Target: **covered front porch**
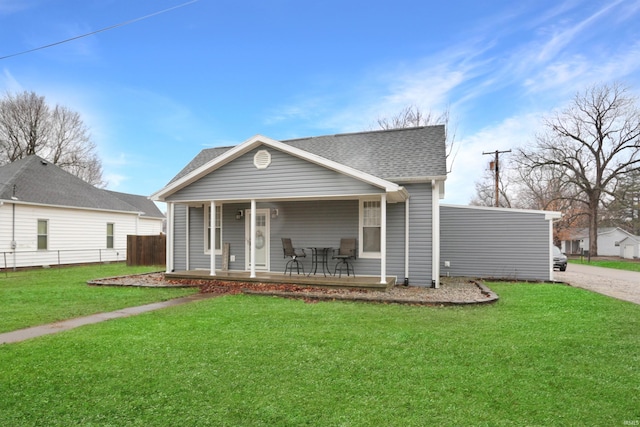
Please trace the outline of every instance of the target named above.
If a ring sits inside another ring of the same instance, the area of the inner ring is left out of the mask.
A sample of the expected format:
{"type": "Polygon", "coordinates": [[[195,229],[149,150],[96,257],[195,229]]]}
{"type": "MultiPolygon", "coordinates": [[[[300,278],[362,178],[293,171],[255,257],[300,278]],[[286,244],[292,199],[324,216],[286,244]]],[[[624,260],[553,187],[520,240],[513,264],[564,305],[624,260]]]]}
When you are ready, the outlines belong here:
{"type": "Polygon", "coordinates": [[[292,284],[304,286],[315,287],[341,288],[375,290],[379,290],[383,291],[395,285],[396,281],[396,276],[387,276],[385,282],[381,281],[379,276],[333,276],[329,275],[325,276],[321,274],[314,275],[294,274],[286,274],[275,272],[265,272],[257,271],[253,278],[250,271],[230,271],[216,270],[215,275],[211,275],[209,270],[183,270],[165,273],[166,279],[211,280],[241,282],[292,284]]]}

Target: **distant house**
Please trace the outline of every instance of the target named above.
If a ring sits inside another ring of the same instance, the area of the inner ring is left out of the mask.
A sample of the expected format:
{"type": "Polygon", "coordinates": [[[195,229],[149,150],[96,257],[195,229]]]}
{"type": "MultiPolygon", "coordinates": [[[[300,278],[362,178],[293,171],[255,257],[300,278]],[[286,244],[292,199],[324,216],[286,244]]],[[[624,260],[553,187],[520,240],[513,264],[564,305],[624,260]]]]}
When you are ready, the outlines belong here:
{"type": "MultiPolygon", "coordinates": [[[[251,278],[262,272],[284,272],[287,259],[283,257],[282,238],[290,238],[296,247],[338,247],[342,238],[357,239],[356,259],[352,262],[357,274],[378,278],[381,284],[391,275],[396,281],[421,286],[438,286],[441,275],[549,280],[553,278],[551,221],[561,215],[556,212],[502,210],[441,206],[447,176],[444,125],[333,135],[281,141],[257,135],[236,146],[204,149],[165,186],[150,197],[168,204],[167,249],[167,272],[202,270],[204,274],[218,275],[224,263],[231,271],[248,272],[251,278]],[[224,242],[231,248],[228,259],[222,259],[224,242]]],[[[312,261],[309,256],[301,260],[308,272],[312,261]]]]}
{"type": "Polygon", "coordinates": [[[640,236],[628,236],[620,241],[620,257],[628,259],[635,259],[640,258],[640,236]]]}
{"type": "Polygon", "coordinates": [[[5,268],[107,261],[121,261],[126,259],[127,234],[152,235],[162,233],[164,217],[154,202],[143,196],[99,189],[41,158],[33,155],[0,167],[0,268],[5,268]]]}
{"type": "MultiPolygon", "coordinates": [[[[598,247],[598,256],[616,256],[628,258],[639,257],[638,248],[633,248],[634,244],[640,241],[640,237],[626,231],[618,227],[604,227],[598,229],[597,241],[598,247]],[[632,247],[626,250],[625,247],[632,247]]],[[[561,242],[561,249],[568,254],[581,254],[583,250],[588,252],[590,239],[588,228],[582,228],[571,231],[569,238],[561,242]]]]}

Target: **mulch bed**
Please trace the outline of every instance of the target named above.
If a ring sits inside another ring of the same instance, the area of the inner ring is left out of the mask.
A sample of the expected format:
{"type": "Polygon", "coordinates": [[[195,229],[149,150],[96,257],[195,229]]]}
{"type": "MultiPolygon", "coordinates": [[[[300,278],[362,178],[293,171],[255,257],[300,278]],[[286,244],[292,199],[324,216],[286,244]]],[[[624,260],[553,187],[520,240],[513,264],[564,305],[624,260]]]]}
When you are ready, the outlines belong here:
{"type": "Polygon", "coordinates": [[[373,290],[313,287],[282,283],[280,284],[252,282],[225,281],[217,280],[165,279],[163,272],[98,279],[87,282],[91,285],[110,286],[178,287],[199,287],[201,293],[211,293],[221,295],[247,294],[254,295],[263,295],[301,299],[309,303],[314,303],[320,301],[333,301],[337,300],[418,305],[459,305],[485,303],[491,303],[498,300],[498,296],[479,281],[466,278],[443,278],[438,289],[424,287],[396,285],[385,291],[373,290]]]}

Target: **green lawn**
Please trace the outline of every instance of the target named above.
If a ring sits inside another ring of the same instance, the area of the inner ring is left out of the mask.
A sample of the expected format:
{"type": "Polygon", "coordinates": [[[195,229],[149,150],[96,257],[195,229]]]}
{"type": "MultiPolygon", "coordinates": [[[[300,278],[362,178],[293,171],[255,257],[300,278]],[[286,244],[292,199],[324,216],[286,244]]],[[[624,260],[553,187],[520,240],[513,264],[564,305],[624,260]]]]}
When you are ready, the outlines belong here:
{"type": "Polygon", "coordinates": [[[20,426],[210,426],[308,426],[541,425],[623,425],[640,421],[640,306],[563,285],[489,283],[500,296],[500,302],[488,306],[441,308],[335,302],[309,304],[296,300],[241,295],[221,297],[85,327],[16,344],[0,346],[0,419],[3,425],[20,426]]]}
{"type": "Polygon", "coordinates": [[[122,263],[32,270],[4,273],[0,273],[0,333],[95,313],[103,312],[165,300],[196,292],[198,289],[160,289],[105,287],[88,286],[86,282],[92,279],[154,271],[158,271],[161,267],[128,267],[122,263]]]}
{"type": "Polygon", "coordinates": [[[580,259],[569,259],[570,263],[590,265],[592,266],[610,268],[640,272],[640,262],[636,261],[624,260],[592,260],[589,262],[586,258],[582,260],[580,259]]]}

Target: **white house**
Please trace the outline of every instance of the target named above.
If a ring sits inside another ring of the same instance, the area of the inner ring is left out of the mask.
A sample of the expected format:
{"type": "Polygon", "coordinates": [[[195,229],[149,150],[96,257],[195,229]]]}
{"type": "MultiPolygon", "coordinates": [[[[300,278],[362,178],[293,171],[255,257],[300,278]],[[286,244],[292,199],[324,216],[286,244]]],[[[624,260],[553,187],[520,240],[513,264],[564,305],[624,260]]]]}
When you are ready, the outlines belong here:
{"type": "MultiPolygon", "coordinates": [[[[638,257],[638,249],[626,249],[626,255],[633,253],[636,255],[626,256],[624,247],[633,245],[640,241],[640,236],[636,236],[618,227],[604,227],[598,229],[597,243],[599,256],[617,256],[629,258],[638,257]]],[[[561,248],[565,253],[572,254],[579,254],[584,250],[589,250],[589,230],[586,228],[573,231],[570,238],[561,242],[561,248]]]]}
{"type": "Polygon", "coordinates": [[[628,259],[633,259],[640,258],[640,237],[636,236],[630,236],[625,238],[620,241],[620,257],[628,259]]]}
{"type": "Polygon", "coordinates": [[[98,189],[73,175],[37,156],[30,156],[0,167],[0,268],[4,268],[126,260],[127,235],[153,235],[162,233],[164,216],[153,202],[142,196],[98,189]]]}

